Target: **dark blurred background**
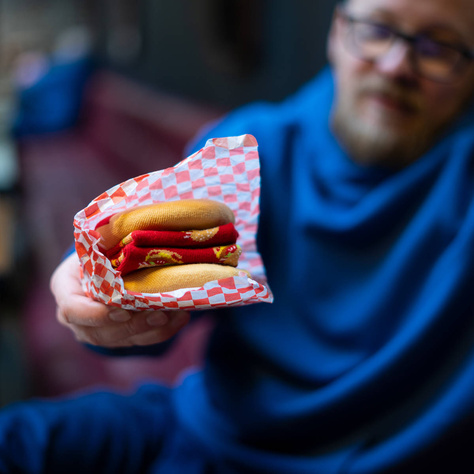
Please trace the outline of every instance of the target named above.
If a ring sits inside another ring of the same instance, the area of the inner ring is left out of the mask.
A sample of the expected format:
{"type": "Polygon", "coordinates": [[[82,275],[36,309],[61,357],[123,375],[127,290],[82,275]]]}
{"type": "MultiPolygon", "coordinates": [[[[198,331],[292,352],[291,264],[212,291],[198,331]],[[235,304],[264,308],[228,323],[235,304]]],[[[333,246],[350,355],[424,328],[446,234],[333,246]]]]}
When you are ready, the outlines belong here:
{"type": "Polygon", "coordinates": [[[205,124],[235,107],[254,100],[281,100],[313,76],[325,63],[326,36],[336,0],[0,0],[0,406],[34,396],[52,396],[99,385],[125,389],[150,376],[172,384],[181,369],[200,363],[201,352],[211,320],[206,317],[189,329],[173,350],[159,361],[144,358],[112,359],[96,355],[75,342],[71,334],[55,321],[55,305],[49,290],[49,277],[72,243],[72,217],[102,191],[133,176],[171,166],[183,158],[186,144],[205,124]]]}

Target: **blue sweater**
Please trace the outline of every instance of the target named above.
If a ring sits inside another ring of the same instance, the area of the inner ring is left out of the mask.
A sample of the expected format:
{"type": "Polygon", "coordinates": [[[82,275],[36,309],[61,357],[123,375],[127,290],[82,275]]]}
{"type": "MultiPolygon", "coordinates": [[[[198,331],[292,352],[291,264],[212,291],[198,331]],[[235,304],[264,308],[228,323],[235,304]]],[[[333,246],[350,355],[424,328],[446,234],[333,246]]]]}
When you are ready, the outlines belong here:
{"type": "Polygon", "coordinates": [[[196,147],[202,147],[206,138],[251,133],[257,138],[261,160],[261,213],[258,240],[275,301],[272,305],[251,305],[219,318],[210,342],[204,371],[189,378],[175,391],[175,403],[180,422],[219,460],[241,472],[295,473],[300,472],[383,472],[390,467],[398,472],[434,467],[474,466],[469,447],[474,433],[474,113],[467,113],[422,159],[399,171],[360,166],[351,161],[331,134],[328,124],[333,92],[332,75],[326,71],[282,104],[252,104],[232,113],[206,134],[196,147]]]}

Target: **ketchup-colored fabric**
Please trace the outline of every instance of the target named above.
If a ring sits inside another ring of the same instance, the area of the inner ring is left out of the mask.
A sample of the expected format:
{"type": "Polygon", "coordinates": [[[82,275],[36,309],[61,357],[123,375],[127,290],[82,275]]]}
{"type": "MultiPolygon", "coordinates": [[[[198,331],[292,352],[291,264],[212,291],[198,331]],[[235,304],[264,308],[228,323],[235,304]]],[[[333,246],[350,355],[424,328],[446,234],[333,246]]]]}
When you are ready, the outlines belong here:
{"type": "Polygon", "coordinates": [[[135,230],[122,239],[117,245],[104,253],[110,260],[114,268],[121,271],[122,275],[126,275],[136,270],[153,266],[159,266],[194,263],[212,263],[237,266],[241,251],[240,247],[236,244],[238,233],[233,223],[229,223],[224,225],[202,230],[172,231],[135,230]]]}
{"type": "Polygon", "coordinates": [[[238,260],[241,254],[241,249],[238,245],[234,244],[224,246],[205,248],[158,248],[138,247],[132,244],[128,244],[123,249],[118,258],[111,260],[113,266],[125,276],[137,270],[153,267],[160,267],[172,265],[180,265],[196,263],[209,263],[225,265],[229,265],[234,267],[238,265],[238,260]]]}
{"type": "Polygon", "coordinates": [[[136,230],[130,233],[114,247],[106,251],[105,255],[110,259],[116,258],[127,244],[132,244],[137,247],[171,247],[198,248],[215,246],[228,245],[236,242],[238,237],[238,233],[233,223],[229,223],[224,225],[208,229],[201,230],[171,231],[136,230]]]}

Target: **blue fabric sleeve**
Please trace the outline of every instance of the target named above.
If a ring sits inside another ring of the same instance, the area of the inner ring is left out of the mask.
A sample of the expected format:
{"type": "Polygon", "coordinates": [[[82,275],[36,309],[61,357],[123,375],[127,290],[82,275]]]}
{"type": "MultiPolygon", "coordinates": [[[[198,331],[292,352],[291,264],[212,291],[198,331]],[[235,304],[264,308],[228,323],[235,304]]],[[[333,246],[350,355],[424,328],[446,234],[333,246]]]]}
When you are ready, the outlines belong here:
{"type": "Polygon", "coordinates": [[[170,388],[149,384],[143,386],[131,396],[106,391],[54,400],[32,400],[27,403],[16,403],[3,408],[0,412],[0,473],[24,473],[73,474],[78,473],[125,474],[148,472],[149,467],[160,453],[164,437],[169,433],[173,415],[170,406],[170,388]]]}
{"type": "Polygon", "coordinates": [[[173,344],[176,338],[176,336],[162,343],[148,346],[137,346],[118,348],[108,348],[89,344],[85,344],[85,347],[99,354],[103,355],[116,357],[133,356],[157,356],[165,354],[173,344]]]}

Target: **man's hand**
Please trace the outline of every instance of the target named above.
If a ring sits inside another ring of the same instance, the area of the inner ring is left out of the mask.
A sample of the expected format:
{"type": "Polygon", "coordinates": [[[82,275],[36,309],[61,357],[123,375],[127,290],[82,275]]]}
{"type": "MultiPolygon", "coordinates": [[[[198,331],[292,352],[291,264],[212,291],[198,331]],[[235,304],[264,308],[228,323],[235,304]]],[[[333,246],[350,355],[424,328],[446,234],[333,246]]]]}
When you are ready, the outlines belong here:
{"type": "Polygon", "coordinates": [[[162,342],[172,337],[184,326],[189,322],[190,316],[189,312],[183,311],[153,311],[133,312],[107,306],[88,297],[83,292],[79,275],[79,259],[75,253],[63,261],[56,269],[51,278],[50,286],[57,303],[57,318],[59,322],[72,330],[77,340],[86,343],[111,348],[149,345],[162,342]]]}

